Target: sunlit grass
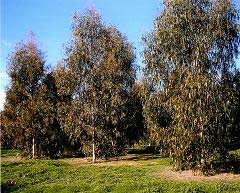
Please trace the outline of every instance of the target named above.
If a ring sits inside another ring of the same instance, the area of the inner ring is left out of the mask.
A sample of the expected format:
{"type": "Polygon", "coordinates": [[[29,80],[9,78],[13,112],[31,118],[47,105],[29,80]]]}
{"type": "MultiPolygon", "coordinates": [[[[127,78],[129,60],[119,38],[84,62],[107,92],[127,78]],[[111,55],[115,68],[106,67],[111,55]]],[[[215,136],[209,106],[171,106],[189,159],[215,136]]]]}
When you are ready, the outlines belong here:
{"type": "Polygon", "coordinates": [[[240,192],[240,181],[224,182],[199,182],[177,181],[159,177],[154,174],[170,166],[170,158],[159,158],[155,156],[146,158],[142,157],[139,159],[135,159],[107,162],[103,162],[93,165],[89,163],[81,164],[82,163],[77,161],[83,158],[77,158],[53,160],[23,160],[15,162],[3,161],[1,164],[1,184],[2,192],[61,192],[74,192],[97,193],[113,192],[116,193],[126,193],[137,192],[141,193],[154,192],[180,192],[185,193],[189,192],[200,193],[207,192],[212,193],[223,192],[227,193],[232,192],[240,192]]]}
{"type": "Polygon", "coordinates": [[[1,150],[1,157],[4,158],[2,157],[16,156],[20,154],[21,154],[22,151],[20,150],[1,150]]]}

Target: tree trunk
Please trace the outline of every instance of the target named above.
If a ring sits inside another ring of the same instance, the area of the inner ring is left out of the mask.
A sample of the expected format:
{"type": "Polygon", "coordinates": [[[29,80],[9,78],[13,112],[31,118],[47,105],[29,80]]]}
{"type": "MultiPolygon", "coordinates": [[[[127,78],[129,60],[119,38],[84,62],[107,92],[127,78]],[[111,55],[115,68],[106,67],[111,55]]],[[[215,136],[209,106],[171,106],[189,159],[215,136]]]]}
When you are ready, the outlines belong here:
{"type": "Polygon", "coordinates": [[[96,161],[95,148],[95,130],[94,132],[95,128],[94,128],[93,132],[93,136],[92,149],[92,163],[94,164],[96,161]]]}
{"type": "Polygon", "coordinates": [[[35,157],[35,138],[33,136],[32,143],[32,159],[36,158],[35,157]]]}

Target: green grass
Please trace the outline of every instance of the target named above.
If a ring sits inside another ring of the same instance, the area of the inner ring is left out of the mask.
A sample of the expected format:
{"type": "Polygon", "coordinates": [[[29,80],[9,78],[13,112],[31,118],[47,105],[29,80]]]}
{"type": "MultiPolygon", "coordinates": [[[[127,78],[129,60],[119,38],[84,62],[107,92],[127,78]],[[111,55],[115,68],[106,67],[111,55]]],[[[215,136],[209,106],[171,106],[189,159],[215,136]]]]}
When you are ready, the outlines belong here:
{"type": "Polygon", "coordinates": [[[132,165],[116,164],[107,163],[94,165],[88,164],[77,164],[78,162],[71,164],[70,163],[79,160],[76,158],[71,159],[49,160],[23,160],[15,162],[2,161],[1,166],[1,184],[2,192],[15,192],[28,193],[32,192],[37,193],[56,192],[60,193],[69,192],[100,193],[110,192],[119,193],[131,193],[135,192],[144,193],[161,193],[166,192],[173,193],[177,192],[184,193],[202,193],[206,192],[213,193],[222,193],[240,192],[240,181],[224,182],[183,182],[165,179],[155,176],[156,172],[160,171],[170,165],[170,159],[152,157],[152,159],[145,160],[141,159],[131,160],[132,165]],[[16,184],[12,186],[9,184],[14,181],[16,184]]]}
{"type": "Polygon", "coordinates": [[[4,157],[16,156],[21,154],[23,152],[20,150],[1,150],[1,155],[2,159],[4,157]]]}

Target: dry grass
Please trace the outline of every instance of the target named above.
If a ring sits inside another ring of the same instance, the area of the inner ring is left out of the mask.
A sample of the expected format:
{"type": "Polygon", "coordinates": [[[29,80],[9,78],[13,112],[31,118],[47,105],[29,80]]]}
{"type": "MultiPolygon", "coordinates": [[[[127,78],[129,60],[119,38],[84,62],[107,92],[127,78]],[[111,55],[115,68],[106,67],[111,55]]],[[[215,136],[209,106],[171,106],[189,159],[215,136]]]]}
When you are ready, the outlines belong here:
{"type": "Polygon", "coordinates": [[[16,162],[25,160],[26,158],[23,157],[19,155],[15,155],[17,156],[5,157],[1,157],[1,163],[4,162],[16,162]]]}

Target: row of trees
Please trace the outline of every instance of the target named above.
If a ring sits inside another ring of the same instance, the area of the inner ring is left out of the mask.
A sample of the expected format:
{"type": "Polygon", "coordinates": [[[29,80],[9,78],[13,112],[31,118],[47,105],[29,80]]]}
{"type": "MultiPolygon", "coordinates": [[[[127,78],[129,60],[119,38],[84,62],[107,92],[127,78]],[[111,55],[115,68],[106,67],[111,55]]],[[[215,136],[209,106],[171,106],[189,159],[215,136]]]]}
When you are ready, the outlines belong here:
{"type": "Polygon", "coordinates": [[[97,156],[115,156],[120,154],[127,145],[132,145],[140,140],[151,141],[158,146],[162,154],[169,155],[173,158],[175,169],[187,169],[191,168],[205,170],[212,169],[217,162],[225,160],[229,150],[240,147],[240,123],[239,119],[240,107],[240,74],[236,67],[234,61],[237,56],[240,39],[237,22],[239,15],[231,1],[223,0],[216,1],[210,0],[185,0],[171,1],[165,0],[164,9],[156,19],[153,31],[144,36],[144,61],[146,65],[143,72],[143,77],[137,84],[135,75],[137,67],[134,61],[134,50],[132,45],[119,31],[116,27],[105,25],[96,11],[88,10],[82,14],[74,14],[72,28],[72,39],[66,48],[65,58],[52,70],[47,70],[43,54],[38,48],[32,37],[27,43],[19,44],[9,58],[9,75],[11,79],[11,85],[7,92],[5,108],[1,114],[2,119],[1,146],[22,148],[33,155],[54,156],[59,155],[65,152],[82,153],[93,156],[93,163],[97,156]]]}
{"type": "Polygon", "coordinates": [[[143,120],[137,120],[141,114],[141,107],[140,98],[137,98],[137,86],[134,85],[136,67],[134,61],[135,58],[132,46],[116,27],[104,25],[99,14],[93,10],[88,10],[82,14],[75,14],[73,17],[72,30],[72,39],[66,48],[65,58],[52,70],[48,70],[45,61],[42,51],[38,47],[32,35],[26,43],[23,42],[18,45],[15,50],[10,56],[8,62],[8,72],[11,79],[10,87],[7,92],[5,108],[2,114],[3,125],[2,126],[2,146],[14,147],[23,149],[32,154],[32,157],[39,156],[49,156],[53,157],[62,154],[67,151],[74,153],[83,153],[87,155],[92,153],[94,163],[97,155],[106,157],[121,153],[126,144],[132,144],[140,138],[143,134],[143,120]]]}

